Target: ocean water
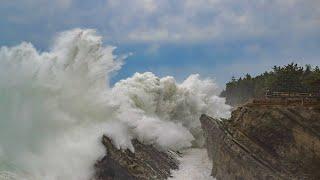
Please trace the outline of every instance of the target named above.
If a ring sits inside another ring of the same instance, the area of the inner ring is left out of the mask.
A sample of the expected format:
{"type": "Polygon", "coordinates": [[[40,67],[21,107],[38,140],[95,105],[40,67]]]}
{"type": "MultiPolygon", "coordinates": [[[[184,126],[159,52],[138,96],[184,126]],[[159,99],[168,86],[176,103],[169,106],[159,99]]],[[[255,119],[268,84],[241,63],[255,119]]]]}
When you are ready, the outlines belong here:
{"type": "Polygon", "coordinates": [[[188,148],[190,149],[183,150],[183,155],[179,160],[181,164],[179,165],[179,169],[175,171],[172,171],[172,177],[168,179],[171,180],[214,180],[216,179],[211,176],[212,164],[212,163],[209,159],[206,149],[194,148],[188,148]]]}
{"type": "MultiPolygon", "coordinates": [[[[219,89],[212,79],[203,79],[197,74],[191,75],[180,84],[172,77],[158,77],[151,72],[137,73],[131,77],[117,82],[114,86],[109,86],[109,78],[120,69],[126,59],[125,55],[114,55],[114,46],[103,46],[102,37],[92,29],[73,29],[61,33],[57,36],[48,52],[38,52],[31,43],[24,42],[14,47],[1,47],[0,52],[0,179],[45,180],[86,180],[92,178],[94,162],[104,154],[104,149],[100,142],[101,135],[105,134],[112,138],[118,148],[134,150],[130,140],[136,138],[147,144],[154,144],[158,149],[187,150],[191,147],[201,147],[203,143],[199,119],[201,113],[206,113],[214,117],[230,117],[230,107],[226,105],[223,98],[218,97],[219,89]]],[[[203,151],[196,151],[197,157],[202,157],[203,151]]]]}

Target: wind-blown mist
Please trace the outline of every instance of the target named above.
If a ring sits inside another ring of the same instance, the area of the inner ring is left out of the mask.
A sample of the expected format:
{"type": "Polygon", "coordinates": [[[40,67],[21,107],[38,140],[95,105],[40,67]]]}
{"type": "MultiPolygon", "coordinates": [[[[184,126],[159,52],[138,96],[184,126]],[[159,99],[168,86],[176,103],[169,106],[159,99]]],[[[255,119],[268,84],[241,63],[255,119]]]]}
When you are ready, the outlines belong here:
{"type": "Polygon", "coordinates": [[[18,179],[56,180],[89,179],[92,175],[94,162],[104,154],[104,149],[100,144],[100,137],[105,134],[112,138],[117,147],[134,150],[130,140],[136,138],[145,143],[154,145],[161,149],[172,149],[177,150],[187,148],[191,146],[201,146],[202,140],[199,118],[201,113],[206,113],[216,117],[229,117],[229,106],[224,104],[225,100],[217,96],[218,90],[214,82],[208,79],[202,81],[198,75],[192,75],[179,85],[173,77],[160,78],[149,72],[141,74],[137,73],[132,77],[117,83],[112,87],[108,86],[109,76],[121,68],[123,57],[118,57],[113,54],[114,47],[109,46],[103,47],[102,38],[92,30],[75,29],[60,34],[56,39],[50,51],[41,53],[36,50],[30,43],[23,43],[14,47],[1,47],[0,52],[0,178],[6,176],[18,179]]]}

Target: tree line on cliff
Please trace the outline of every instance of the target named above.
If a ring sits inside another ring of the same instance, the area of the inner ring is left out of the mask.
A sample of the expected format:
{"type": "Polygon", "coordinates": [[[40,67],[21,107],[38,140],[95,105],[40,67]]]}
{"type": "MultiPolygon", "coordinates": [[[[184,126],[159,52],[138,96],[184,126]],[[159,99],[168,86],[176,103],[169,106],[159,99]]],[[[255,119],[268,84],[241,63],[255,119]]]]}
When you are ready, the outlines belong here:
{"type": "Polygon", "coordinates": [[[256,98],[263,97],[267,89],[272,92],[305,92],[320,93],[320,68],[317,66],[313,67],[310,65],[305,65],[305,67],[300,66],[294,63],[290,63],[290,64],[282,66],[274,66],[271,71],[267,71],[257,76],[253,77],[249,74],[247,74],[243,77],[238,78],[232,77],[231,81],[228,82],[224,91],[222,91],[221,96],[226,98],[226,103],[230,105],[237,105],[242,104],[246,102],[252,98],[256,98]]]}

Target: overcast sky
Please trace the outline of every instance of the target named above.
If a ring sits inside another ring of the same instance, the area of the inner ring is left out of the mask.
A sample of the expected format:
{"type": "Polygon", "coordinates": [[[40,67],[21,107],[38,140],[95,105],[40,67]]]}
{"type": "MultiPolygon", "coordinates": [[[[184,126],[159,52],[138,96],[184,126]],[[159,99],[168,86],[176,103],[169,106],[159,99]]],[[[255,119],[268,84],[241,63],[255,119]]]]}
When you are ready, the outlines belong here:
{"type": "Polygon", "coordinates": [[[134,53],[127,59],[126,64],[114,79],[120,79],[131,75],[135,72],[152,71],[161,76],[172,75],[181,80],[191,73],[198,73],[205,77],[215,78],[222,85],[234,75],[238,76],[248,73],[258,73],[271,68],[274,65],[279,65],[294,61],[301,64],[309,64],[320,65],[320,0],[315,0],[0,0],[0,45],[12,46],[24,41],[32,42],[39,50],[47,50],[54,36],[59,32],[75,28],[95,28],[99,34],[104,36],[104,42],[118,47],[117,53],[134,53]]]}

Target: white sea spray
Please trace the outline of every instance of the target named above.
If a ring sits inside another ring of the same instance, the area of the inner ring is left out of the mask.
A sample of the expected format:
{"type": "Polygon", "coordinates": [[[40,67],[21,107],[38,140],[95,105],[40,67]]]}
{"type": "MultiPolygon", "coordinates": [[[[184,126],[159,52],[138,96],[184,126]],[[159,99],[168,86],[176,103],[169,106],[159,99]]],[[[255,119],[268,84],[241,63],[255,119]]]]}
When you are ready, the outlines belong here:
{"type": "Polygon", "coordinates": [[[74,29],[59,34],[49,52],[39,52],[29,43],[25,43],[12,47],[1,47],[0,52],[0,176],[9,176],[35,180],[78,179],[76,180],[89,179],[92,175],[94,162],[104,154],[104,149],[100,143],[101,135],[105,134],[112,138],[118,148],[134,150],[130,140],[134,137],[147,144],[152,144],[161,149],[171,149],[178,150],[202,144],[199,116],[202,112],[215,117],[229,117],[229,107],[224,104],[224,99],[217,96],[219,92],[215,83],[209,79],[201,80],[199,75],[192,75],[181,83],[177,83],[173,77],[166,77],[160,78],[150,72],[138,73],[127,79],[119,81],[113,87],[109,87],[109,80],[113,73],[120,69],[124,59],[113,54],[115,47],[103,45],[102,38],[93,29],[74,29]]]}

